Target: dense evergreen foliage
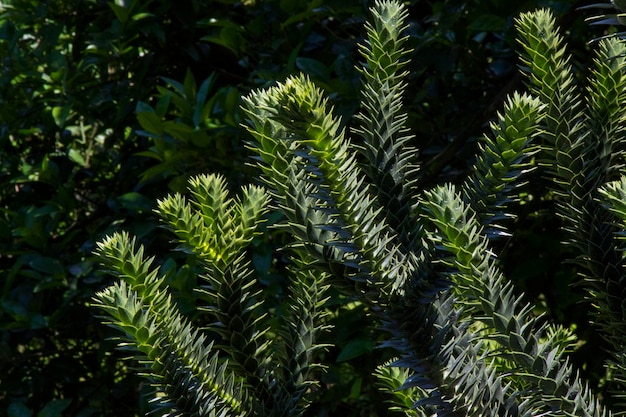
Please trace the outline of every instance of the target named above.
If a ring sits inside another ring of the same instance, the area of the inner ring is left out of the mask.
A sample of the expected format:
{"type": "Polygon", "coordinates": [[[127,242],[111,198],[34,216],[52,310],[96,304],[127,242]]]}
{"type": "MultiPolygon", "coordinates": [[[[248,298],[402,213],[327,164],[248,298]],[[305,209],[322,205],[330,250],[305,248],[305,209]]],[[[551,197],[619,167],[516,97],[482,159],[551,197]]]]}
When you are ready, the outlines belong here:
{"type": "MultiPolygon", "coordinates": [[[[444,1],[379,4],[373,15],[362,1],[113,1],[79,0],[48,2],[13,0],[0,5],[0,48],[5,66],[0,78],[0,181],[3,291],[0,303],[0,407],[10,415],[143,415],[148,409],[246,412],[293,415],[421,415],[419,410],[481,415],[554,412],[602,414],[605,406],[618,413],[623,384],[622,238],[624,223],[622,167],[623,45],[613,37],[588,45],[587,40],[614,33],[592,31],[582,20],[597,11],[575,10],[573,1],[536,2],[444,1]],[[100,314],[127,333],[123,350],[114,350],[121,332],[102,326],[100,314]],[[520,14],[549,5],[568,35],[560,35],[551,13],[520,14]],[[99,261],[122,280],[112,279],[96,267],[99,261]],[[156,384],[158,402],[147,404],[154,389],[143,377],[156,384]],[[406,380],[404,390],[388,394],[406,380]]],[[[620,13],[612,4],[599,5],[597,23],[620,24],[620,13]]]]}

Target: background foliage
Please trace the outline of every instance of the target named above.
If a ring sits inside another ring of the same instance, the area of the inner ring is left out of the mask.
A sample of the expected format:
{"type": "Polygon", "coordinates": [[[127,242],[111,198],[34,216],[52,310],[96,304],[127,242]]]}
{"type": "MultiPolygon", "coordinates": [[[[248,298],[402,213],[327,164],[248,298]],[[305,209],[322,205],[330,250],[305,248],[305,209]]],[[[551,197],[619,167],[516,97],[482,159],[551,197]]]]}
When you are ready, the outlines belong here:
{"type": "MultiPolygon", "coordinates": [[[[190,175],[206,172],[221,172],[233,186],[251,182],[258,173],[247,165],[246,134],[241,127],[240,98],[254,88],[271,84],[298,70],[306,73],[332,97],[339,114],[353,114],[358,104],[359,73],[354,70],[368,2],[320,0],[180,1],[144,0],[114,1],[86,0],[52,1],[14,0],[0,5],[0,55],[3,61],[0,83],[0,268],[2,280],[0,303],[0,407],[11,416],[136,415],[146,411],[140,383],[119,359],[124,353],[112,353],[111,332],[99,324],[88,305],[93,294],[107,284],[109,279],[94,271],[94,242],[121,227],[137,235],[165,267],[179,265],[186,272],[171,278],[180,306],[193,305],[194,259],[185,254],[170,254],[168,240],[153,213],[156,199],[183,188],[190,175]]],[[[455,181],[470,167],[475,144],[506,94],[521,85],[513,37],[513,18],[521,12],[544,6],[553,8],[567,32],[569,44],[581,67],[591,60],[586,42],[593,37],[574,1],[447,1],[409,1],[410,47],[408,123],[417,134],[427,175],[422,180],[424,186],[446,179],[455,181]]],[[[570,285],[576,278],[559,264],[568,256],[541,190],[528,190],[530,197],[519,213],[521,233],[501,244],[501,255],[513,269],[507,272],[527,294],[540,300],[546,311],[558,321],[575,327],[585,345],[577,349],[576,360],[595,384],[600,384],[602,355],[594,355],[598,341],[590,339],[585,312],[575,306],[582,296],[570,285]]],[[[370,328],[364,327],[365,307],[337,298],[332,342],[326,361],[336,363],[326,372],[313,415],[383,415],[385,409],[368,372],[379,359],[370,328]]],[[[282,246],[283,235],[277,231],[253,241],[253,263],[269,292],[282,293],[285,262],[275,248],[282,246]]]]}

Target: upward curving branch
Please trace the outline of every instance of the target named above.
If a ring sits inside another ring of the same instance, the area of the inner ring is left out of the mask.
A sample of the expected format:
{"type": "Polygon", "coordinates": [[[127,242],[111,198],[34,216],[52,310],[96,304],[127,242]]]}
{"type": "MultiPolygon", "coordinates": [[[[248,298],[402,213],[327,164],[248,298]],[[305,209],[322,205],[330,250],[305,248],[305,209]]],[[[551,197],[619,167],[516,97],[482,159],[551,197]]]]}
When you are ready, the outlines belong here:
{"type": "Polygon", "coordinates": [[[402,103],[408,72],[404,70],[407,62],[405,58],[409,51],[404,47],[407,37],[402,34],[406,27],[407,11],[403,4],[393,1],[378,1],[372,9],[372,22],[366,24],[367,36],[365,43],[360,46],[360,51],[365,60],[362,70],[363,78],[363,89],[362,110],[355,117],[359,124],[355,132],[362,137],[363,142],[357,142],[359,151],[365,156],[365,162],[361,165],[373,184],[372,190],[376,193],[377,201],[383,208],[390,225],[405,245],[410,248],[418,245],[420,232],[416,228],[418,224],[414,215],[413,206],[416,202],[413,198],[419,167],[417,163],[417,149],[410,144],[414,137],[406,127],[407,115],[403,109],[402,103]]]}

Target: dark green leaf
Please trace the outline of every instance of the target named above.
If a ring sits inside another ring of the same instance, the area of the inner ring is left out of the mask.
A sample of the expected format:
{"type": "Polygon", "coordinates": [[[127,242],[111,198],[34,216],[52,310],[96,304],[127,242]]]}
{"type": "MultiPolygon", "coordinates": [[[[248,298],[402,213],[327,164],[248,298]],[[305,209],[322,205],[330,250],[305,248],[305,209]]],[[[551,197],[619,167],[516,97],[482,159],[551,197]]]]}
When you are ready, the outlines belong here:
{"type": "Polygon", "coordinates": [[[35,270],[44,273],[51,275],[65,275],[65,269],[62,263],[57,259],[49,257],[40,256],[36,256],[28,262],[28,265],[35,270]]]}
{"type": "Polygon", "coordinates": [[[349,341],[346,345],[345,345],[339,354],[337,358],[337,362],[341,362],[353,359],[368,353],[372,351],[377,343],[371,340],[360,339],[349,341]]]}
{"type": "Polygon", "coordinates": [[[52,114],[55,122],[58,127],[62,128],[65,124],[70,112],[70,106],[66,105],[64,106],[57,106],[52,108],[52,114]]]}
{"type": "Polygon", "coordinates": [[[327,82],[330,78],[330,71],[328,67],[321,62],[311,58],[307,58],[301,57],[296,59],[296,66],[302,71],[310,75],[315,79],[327,82]]]}
{"type": "Polygon", "coordinates": [[[506,29],[507,26],[506,19],[501,16],[493,15],[489,14],[485,14],[480,16],[471,22],[468,28],[468,30],[476,32],[500,32],[506,29]]]}
{"type": "Polygon", "coordinates": [[[54,400],[46,404],[42,410],[38,414],[37,412],[37,417],[59,417],[63,416],[63,411],[71,404],[72,400],[70,399],[62,399],[60,400],[54,400]]]}
{"type": "Polygon", "coordinates": [[[154,206],[153,201],[139,193],[135,192],[132,192],[121,195],[117,200],[123,208],[130,211],[139,213],[151,211],[154,206]]]}
{"type": "Polygon", "coordinates": [[[137,118],[142,128],[149,132],[154,133],[158,135],[162,135],[163,130],[160,117],[156,113],[152,112],[142,112],[137,114],[137,118]]]}
{"type": "Polygon", "coordinates": [[[197,87],[195,79],[191,71],[188,68],[187,70],[183,85],[184,94],[187,100],[193,103],[196,99],[196,95],[197,87]]]}
{"type": "Polygon", "coordinates": [[[7,417],[32,417],[34,412],[21,402],[12,402],[9,406],[7,410],[7,417]]]}

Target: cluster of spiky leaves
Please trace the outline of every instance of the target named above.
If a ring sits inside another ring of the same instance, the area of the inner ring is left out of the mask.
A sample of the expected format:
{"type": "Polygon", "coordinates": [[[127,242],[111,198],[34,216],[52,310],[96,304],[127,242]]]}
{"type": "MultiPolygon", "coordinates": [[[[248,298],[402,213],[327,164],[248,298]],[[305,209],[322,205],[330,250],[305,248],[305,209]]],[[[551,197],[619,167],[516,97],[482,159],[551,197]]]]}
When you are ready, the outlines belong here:
{"type": "MultiPolygon", "coordinates": [[[[286,226],[323,269],[366,285],[364,299],[391,337],[382,346],[396,349],[399,359],[378,372],[384,386],[401,390],[396,403],[406,408],[408,414],[429,415],[608,415],[570,366],[565,354],[574,336],[563,328],[546,324],[512,287],[499,270],[489,247],[490,230],[502,230],[507,204],[516,200],[515,190],[531,163],[530,158],[540,149],[540,160],[564,197],[573,184],[585,188],[584,175],[571,182],[573,164],[589,152],[584,142],[586,127],[571,74],[564,70],[569,64],[547,11],[521,17],[521,41],[526,47],[525,64],[530,67],[537,98],[514,93],[481,145],[475,168],[458,193],[451,184],[424,192],[414,189],[419,167],[414,163],[401,100],[404,84],[402,38],[405,11],[397,2],[379,1],[373,9],[373,18],[362,53],[365,58],[363,110],[357,115],[359,142],[352,143],[321,92],[306,77],[292,77],[274,87],[250,94],[245,105],[264,177],[287,218],[286,226]],[[545,131],[541,148],[533,144],[541,130],[545,131]],[[355,162],[359,151],[365,157],[362,166],[355,162]]],[[[561,206],[564,214],[579,201],[567,201],[561,206]]],[[[569,229],[577,230],[581,225],[574,221],[569,229]]],[[[356,297],[364,288],[356,284],[356,297]]]]}
{"type": "MultiPolygon", "coordinates": [[[[498,123],[491,123],[491,136],[485,135],[483,142],[479,144],[479,155],[470,176],[466,180],[462,187],[465,201],[469,204],[480,219],[483,225],[497,224],[507,217],[505,205],[513,202],[515,196],[514,189],[524,184],[519,179],[522,173],[531,169],[530,157],[534,154],[534,148],[531,144],[537,135],[539,122],[543,116],[542,111],[544,107],[539,99],[514,93],[505,104],[504,110],[498,119],[498,123]]],[[[490,233],[502,233],[502,230],[492,229],[490,233]]]]}
{"type": "Polygon", "coordinates": [[[406,20],[407,11],[394,3],[389,3],[382,7],[373,9],[374,19],[366,24],[367,35],[366,42],[360,46],[360,51],[365,61],[361,70],[364,77],[363,88],[362,110],[355,116],[359,123],[355,131],[364,140],[357,145],[365,158],[362,168],[374,184],[373,190],[379,202],[387,207],[388,219],[398,237],[410,248],[416,246],[415,237],[420,234],[415,229],[417,223],[412,215],[412,190],[415,186],[419,169],[416,162],[417,151],[410,143],[413,137],[405,126],[408,115],[403,111],[402,100],[402,93],[406,86],[405,79],[409,72],[403,70],[406,65],[405,57],[408,51],[403,48],[407,38],[403,33],[406,28],[397,24],[406,20]]]}
{"type": "MultiPolygon", "coordinates": [[[[614,361],[608,365],[612,371],[612,377],[618,384],[618,390],[621,386],[623,391],[615,393],[623,402],[626,397],[622,388],[626,386],[626,351],[623,341],[623,336],[626,332],[626,307],[622,297],[623,289],[626,285],[626,278],[623,273],[618,282],[606,282],[606,288],[601,292],[600,310],[604,317],[601,322],[607,338],[613,347],[612,353],[614,361]]],[[[620,255],[622,268],[623,267],[626,250],[624,243],[626,236],[626,176],[622,176],[620,180],[613,181],[602,187],[599,192],[602,203],[614,216],[613,225],[617,231],[614,235],[616,249],[620,255]]]]}
{"type": "Polygon", "coordinates": [[[245,250],[267,210],[268,196],[262,188],[255,186],[244,187],[241,198],[230,198],[223,177],[212,175],[193,178],[189,181],[190,199],[178,194],[172,195],[159,202],[158,209],[166,224],[178,237],[182,249],[196,255],[203,271],[201,276],[206,284],[200,290],[204,309],[198,313],[207,317],[208,325],[201,330],[180,314],[165,284],[166,276],[153,266],[154,258],[146,259],[143,247],[136,248],[135,240],[123,233],[113,235],[99,244],[98,254],[109,271],[121,280],[96,295],[96,305],[106,313],[108,322],[123,331],[126,336],[121,346],[134,352],[146,374],[152,381],[158,394],[155,399],[164,415],[227,416],[231,415],[274,416],[300,415],[305,408],[304,394],[312,382],[309,375],[316,366],[313,355],[322,346],[315,342],[317,334],[324,329],[323,320],[326,285],[324,273],[311,268],[306,257],[296,258],[287,312],[278,328],[270,324],[261,289],[245,256],[245,250]]]}
{"type": "Polygon", "coordinates": [[[289,220],[288,226],[303,243],[317,246],[322,252],[321,262],[335,262],[355,269],[349,276],[356,281],[364,283],[367,289],[388,293],[398,288],[405,278],[404,269],[411,266],[411,261],[403,251],[392,242],[392,229],[383,217],[369,185],[364,182],[364,175],[357,163],[355,153],[350,152],[351,144],[345,137],[340,120],[334,116],[321,91],[306,76],[289,77],[279,86],[255,92],[246,98],[247,110],[253,125],[251,132],[257,139],[259,153],[264,160],[268,180],[289,220]],[[318,212],[303,224],[293,222],[304,209],[318,212]],[[309,206],[301,209],[301,200],[308,200],[309,206]],[[278,158],[273,153],[278,149],[284,150],[278,158]],[[318,233],[318,228],[327,233],[318,233]]]}
{"type": "Polygon", "coordinates": [[[550,327],[532,314],[532,306],[522,301],[499,270],[478,222],[470,207],[463,202],[453,186],[447,185],[425,193],[423,205],[427,216],[434,224],[435,229],[430,238],[450,256],[440,256],[440,261],[449,267],[450,279],[453,283],[452,290],[437,304],[444,306],[452,299],[455,313],[454,318],[447,321],[453,337],[442,346],[443,357],[448,362],[450,385],[464,397],[459,400],[477,410],[468,414],[499,415],[504,411],[506,415],[533,415],[562,412],[569,415],[603,415],[601,408],[573,373],[570,366],[562,356],[572,338],[568,331],[560,327],[550,327]],[[490,398],[490,411],[481,410],[480,405],[469,399],[484,401],[490,398]],[[468,390],[473,396],[466,396],[468,390]]]}
{"type": "MultiPolygon", "coordinates": [[[[542,151],[539,156],[539,163],[547,167],[546,173],[555,183],[556,192],[563,196],[568,196],[571,185],[579,186],[577,176],[581,175],[583,161],[581,160],[583,135],[579,133],[582,129],[582,120],[583,116],[582,101],[576,88],[570,56],[567,54],[562,36],[554,28],[554,19],[551,13],[546,9],[522,15],[516,20],[519,35],[518,39],[523,48],[521,58],[532,92],[547,106],[543,123],[545,130],[542,136],[542,151]]],[[[572,190],[575,195],[581,194],[576,190],[572,190]]]]}
{"type": "Polygon", "coordinates": [[[179,415],[179,410],[198,413],[209,410],[216,415],[229,410],[234,415],[240,414],[247,399],[246,391],[241,382],[221,364],[219,358],[212,348],[212,344],[180,314],[163,285],[164,277],[159,275],[159,269],[151,267],[155,258],[146,258],[142,247],[137,248],[135,241],[126,232],[111,236],[99,243],[98,253],[104,264],[113,274],[120,277],[120,281],[97,294],[95,298],[96,306],[105,312],[109,323],[123,331],[126,336],[121,346],[132,351],[136,351],[135,355],[145,367],[144,372],[157,384],[158,390],[166,395],[157,397],[160,406],[175,415],[179,415]]]}
{"type": "MultiPolygon", "coordinates": [[[[626,44],[614,36],[601,40],[597,46],[595,59],[585,96],[587,101],[581,99],[582,94],[574,83],[568,55],[562,38],[556,35],[553,16],[546,12],[521,15],[518,21],[525,54],[523,60],[529,73],[531,91],[539,95],[548,108],[543,124],[543,154],[546,160],[551,161],[557,204],[569,242],[577,254],[576,262],[582,267],[580,271],[587,284],[597,312],[596,321],[615,351],[623,350],[623,336],[616,336],[615,330],[622,327],[626,317],[622,303],[626,293],[626,286],[623,279],[625,273],[621,254],[612,238],[620,229],[615,223],[598,190],[606,183],[617,180],[626,173],[623,166],[626,147],[624,135],[626,87],[626,44]],[[548,36],[532,37],[533,31],[548,36]]],[[[626,387],[618,381],[625,379],[622,374],[613,376],[621,391],[626,387]]]]}
{"type": "Polygon", "coordinates": [[[551,182],[557,210],[599,313],[596,320],[615,351],[609,367],[617,388],[626,381],[624,343],[624,245],[626,222],[626,180],[622,180],[625,45],[615,37],[600,42],[585,101],[574,80],[568,53],[547,10],[524,14],[517,20],[524,67],[531,95],[513,93],[480,144],[473,171],[459,187],[447,183],[430,190],[416,189],[419,172],[403,106],[406,8],[394,0],[377,0],[363,47],[363,107],[355,118],[358,137],[351,138],[320,89],[304,76],[293,76],[275,86],[251,93],[244,101],[260,169],[276,208],[284,214],[283,228],[294,236],[290,314],[280,330],[269,327],[260,289],[244,256],[266,206],[267,196],[260,188],[248,187],[240,200],[229,199],[223,180],[203,176],[190,182],[191,200],[176,194],[160,202],[158,211],[181,242],[181,248],[199,256],[205,271],[201,298],[214,321],[208,328],[220,338],[211,342],[182,317],[167,295],[162,276],[125,235],[117,235],[100,244],[100,256],[122,281],[99,294],[97,300],[114,325],[120,327],[159,388],[165,392],[164,402],[182,414],[298,415],[316,349],[315,336],[320,330],[326,281],[364,303],[387,338],[380,348],[393,349],[398,358],[375,371],[381,386],[391,391],[392,408],[415,416],[611,416],[581,379],[566,357],[576,338],[571,332],[533,313],[533,308],[505,277],[490,247],[490,239],[505,232],[508,206],[518,200],[517,189],[535,160],[551,182]]]}

